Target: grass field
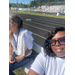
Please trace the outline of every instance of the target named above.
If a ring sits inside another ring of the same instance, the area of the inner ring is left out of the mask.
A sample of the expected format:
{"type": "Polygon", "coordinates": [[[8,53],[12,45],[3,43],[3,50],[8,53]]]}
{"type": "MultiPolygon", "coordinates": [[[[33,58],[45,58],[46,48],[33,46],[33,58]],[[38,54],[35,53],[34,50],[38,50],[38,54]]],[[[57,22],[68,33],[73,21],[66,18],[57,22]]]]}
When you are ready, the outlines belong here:
{"type": "Polygon", "coordinates": [[[46,14],[36,13],[28,12],[16,11],[11,11],[9,12],[14,12],[19,13],[32,15],[43,16],[47,17],[60,18],[65,19],[65,16],[63,15],[55,16],[57,15],[46,14]]]}
{"type": "Polygon", "coordinates": [[[26,75],[26,74],[22,68],[21,67],[13,71],[15,74],[16,75],[26,75]]]}

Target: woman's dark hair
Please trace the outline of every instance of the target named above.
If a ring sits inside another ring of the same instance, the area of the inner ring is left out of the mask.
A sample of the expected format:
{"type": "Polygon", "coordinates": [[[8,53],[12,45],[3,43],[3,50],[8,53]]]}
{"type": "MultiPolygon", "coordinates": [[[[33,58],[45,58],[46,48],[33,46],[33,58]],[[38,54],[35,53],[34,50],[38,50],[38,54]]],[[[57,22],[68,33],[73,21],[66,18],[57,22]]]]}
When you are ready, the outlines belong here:
{"type": "Polygon", "coordinates": [[[54,37],[55,34],[60,31],[65,31],[65,28],[63,27],[59,27],[54,29],[49,33],[48,32],[48,36],[46,40],[45,39],[44,47],[44,51],[47,55],[51,56],[55,56],[54,52],[52,51],[50,43],[47,41],[53,38],[51,37],[54,37]]]}
{"type": "Polygon", "coordinates": [[[17,15],[13,15],[15,16],[12,16],[12,21],[18,24],[18,27],[19,29],[22,28],[23,22],[21,18],[17,15]]]}
{"type": "Polygon", "coordinates": [[[13,23],[14,22],[18,24],[18,27],[19,29],[22,28],[23,24],[23,22],[21,18],[16,14],[12,14],[10,13],[11,18],[10,16],[9,20],[13,23]]]}

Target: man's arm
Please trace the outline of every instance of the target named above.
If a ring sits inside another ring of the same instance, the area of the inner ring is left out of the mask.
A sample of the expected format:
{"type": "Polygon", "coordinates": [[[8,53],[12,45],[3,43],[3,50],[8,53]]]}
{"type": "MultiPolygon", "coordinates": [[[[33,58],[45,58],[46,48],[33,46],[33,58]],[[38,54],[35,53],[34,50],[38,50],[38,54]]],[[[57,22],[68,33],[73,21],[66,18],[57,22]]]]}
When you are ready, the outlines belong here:
{"type": "Polygon", "coordinates": [[[15,57],[15,59],[18,63],[19,62],[25,57],[26,57],[26,55],[28,55],[33,48],[32,46],[32,49],[29,50],[28,48],[25,52],[25,55],[24,57],[23,55],[15,57]]]}
{"type": "Polygon", "coordinates": [[[26,57],[26,55],[28,55],[33,48],[32,46],[32,49],[29,50],[28,48],[25,52],[25,55],[24,57],[22,54],[21,58],[24,59],[22,58],[26,57]]]}
{"type": "Polygon", "coordinates": [[[11,43],[9,43],[9,57],[11,57],[13,52],[13,45],[12,47],[11,43]]]}
{"type": "Polygon", "coordinates": [[[25,53],[25,58],[26,56],[27,55],[28,55],[33,48],[32,46],[32,49],[29,50],[28,48],[25,53]]]}
{"type": "Polygon", "coordinates": [[[40,75],[34,71],[31,69],[30,69],[27,75],[40,75]]]}

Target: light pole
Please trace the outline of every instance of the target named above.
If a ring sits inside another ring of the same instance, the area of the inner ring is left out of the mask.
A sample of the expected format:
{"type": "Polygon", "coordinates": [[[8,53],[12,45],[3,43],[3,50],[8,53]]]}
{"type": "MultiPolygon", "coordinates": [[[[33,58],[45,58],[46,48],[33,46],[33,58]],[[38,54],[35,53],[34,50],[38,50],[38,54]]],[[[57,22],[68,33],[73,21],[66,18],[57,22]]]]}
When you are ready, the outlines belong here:
{"type": "Polygon", "coordinates": [[[18,0],[16,0],[17,4],[17,11],[18,9],[18,0]]]}

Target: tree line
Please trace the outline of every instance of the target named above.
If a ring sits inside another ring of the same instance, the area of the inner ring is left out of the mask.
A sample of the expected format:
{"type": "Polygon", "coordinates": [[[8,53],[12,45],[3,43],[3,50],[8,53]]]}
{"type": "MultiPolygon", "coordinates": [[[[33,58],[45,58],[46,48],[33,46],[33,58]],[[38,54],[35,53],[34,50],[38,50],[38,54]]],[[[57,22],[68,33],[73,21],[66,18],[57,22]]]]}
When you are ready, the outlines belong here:
{"type": "Polygon", "coordinates": [[[30,1],[30,3],[29,4],[17,3],[9,3],[9,7],[14,7],[23,8],[36,6],[40,5],[44,2],[60,2],[65,0],[33,0],[35,1],[30,1]]]}

